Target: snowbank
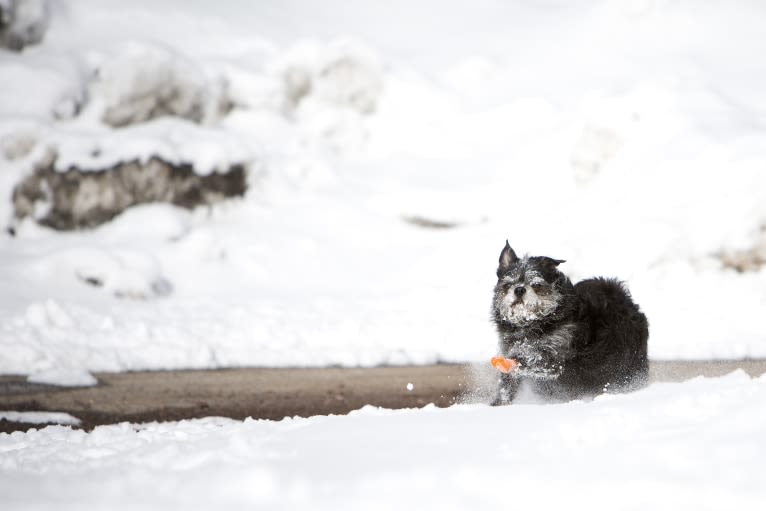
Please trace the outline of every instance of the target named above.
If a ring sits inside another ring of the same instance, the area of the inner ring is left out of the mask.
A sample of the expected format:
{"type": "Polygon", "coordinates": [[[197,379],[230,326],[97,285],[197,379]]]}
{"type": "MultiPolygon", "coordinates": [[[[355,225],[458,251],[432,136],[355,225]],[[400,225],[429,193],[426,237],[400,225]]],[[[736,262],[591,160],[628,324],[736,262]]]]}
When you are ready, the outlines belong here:
{"type": "Polygon", "coordinates": [[[758,404],[766,400],[766,381],[737,372],[721,378],[692,380],[684,383],[656,384],[634,394],[602,396],[594,401],[554,405],[519,405],[495,408],[473,405],[393,411],[368,407],[347,416],[325,416],[276,422],[212,418],[174,423],[102,426],[89,433],[59,426],[0,436],[0,483],[5,509],[79,509],[86,507],[118,509],[206,509],[223,506],[292,509],[307,506],[316,510],[417,508],[466,509],[504,507],[545,509],[695,509],[756,508],[766,496],[762,480],[766,415],[758,404]]]}

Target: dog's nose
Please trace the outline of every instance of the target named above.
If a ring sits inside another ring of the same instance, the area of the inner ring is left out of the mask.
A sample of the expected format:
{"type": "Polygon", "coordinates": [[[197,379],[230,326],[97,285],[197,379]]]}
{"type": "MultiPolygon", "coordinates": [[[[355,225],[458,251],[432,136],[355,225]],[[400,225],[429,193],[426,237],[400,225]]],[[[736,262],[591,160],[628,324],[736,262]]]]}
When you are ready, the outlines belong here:
{"type": "Polygon", "coordinates": [[[523,286],[519,286],[514,289],[514,294],[518,297],[520,298],[521,297],[525,294],[526,290],[527,289],[523,286]]]}

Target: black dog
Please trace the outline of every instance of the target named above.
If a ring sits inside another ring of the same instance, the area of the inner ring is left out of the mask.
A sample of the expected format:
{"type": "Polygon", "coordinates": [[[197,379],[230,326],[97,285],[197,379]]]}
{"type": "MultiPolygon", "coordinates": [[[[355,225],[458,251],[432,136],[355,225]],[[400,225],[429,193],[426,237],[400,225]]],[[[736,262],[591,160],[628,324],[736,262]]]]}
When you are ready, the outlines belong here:
{"type": "Polygon", "coordinates": [[[520,364],[500,378],[498,391],[493,404],[497,405],[510,403],[516,395],[521,383],[528,383],[537,395],[549,400],[560,401],[590,396],[606,392],[630,390],[646,384],[648,369],[647,349],[648,322],[621,283],[613,279],[593,278],[574,284],[556,268],[565,261],[544,257],[518,257],[507,242],[501,254],[497,271],[498,281],[494,291],[492,314],[499,336],[499,354],[514,359],[520,364]]]}

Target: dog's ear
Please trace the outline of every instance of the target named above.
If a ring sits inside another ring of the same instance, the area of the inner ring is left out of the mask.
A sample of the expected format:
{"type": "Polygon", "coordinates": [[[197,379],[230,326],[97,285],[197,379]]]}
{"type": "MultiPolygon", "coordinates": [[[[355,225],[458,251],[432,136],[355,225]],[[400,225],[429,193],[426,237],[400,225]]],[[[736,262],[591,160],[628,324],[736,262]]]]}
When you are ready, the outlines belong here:
{"type": "Polygon", "coordinates": [[[541,261],[542,265],[552,268],[556,268],[558,265],[567,262],[564,260],[555,259],[548,257],[541,257],[541,261]]]}
{"type": "Polygon", "coordinates": [[[505,273],[511,266],[518,262],[519,259],[516,254],[510,246],[506,239],[506,244],[500,255],[499,262],[499,266],[497,272],[498,277],[505,273]]]}

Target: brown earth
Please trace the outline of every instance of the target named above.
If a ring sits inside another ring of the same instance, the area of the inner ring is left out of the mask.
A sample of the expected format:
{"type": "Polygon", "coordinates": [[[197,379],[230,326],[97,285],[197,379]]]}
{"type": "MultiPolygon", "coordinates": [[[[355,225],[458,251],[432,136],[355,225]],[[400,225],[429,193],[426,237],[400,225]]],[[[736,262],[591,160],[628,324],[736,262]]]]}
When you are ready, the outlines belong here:
{"type": "MultiPolygon", "coordinates": [[[[393,409],[420,407],[432,402],[441,407],[460,402],[487,402],[491,393],[493,374],[488,365],[446,365],[363,368],[301,368],[287,369],[245,368],[210,370],[155,371],[114,373],[96,373],[100,385],[92,387],[69,388],[27,383],[24,376],[0,376],[0,410],[66,412],[82,420],[81,427],[91,429],[97,425],[124,422],[171,421],[208,416],[221,416],[235,418],[281,419],[287,416],[308,416],[320,414],[343,414],[369,404],[393,409]]],[[[673,362],[655,361],[650,364],[650,382],[682,381],[697,376],[719,376],[740,368],[754,377],[766,373],[766,359],[736,361],[673,362]]],[[[0,420],[0,433],[43,426],[0,420]]]]}

